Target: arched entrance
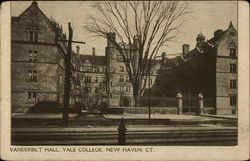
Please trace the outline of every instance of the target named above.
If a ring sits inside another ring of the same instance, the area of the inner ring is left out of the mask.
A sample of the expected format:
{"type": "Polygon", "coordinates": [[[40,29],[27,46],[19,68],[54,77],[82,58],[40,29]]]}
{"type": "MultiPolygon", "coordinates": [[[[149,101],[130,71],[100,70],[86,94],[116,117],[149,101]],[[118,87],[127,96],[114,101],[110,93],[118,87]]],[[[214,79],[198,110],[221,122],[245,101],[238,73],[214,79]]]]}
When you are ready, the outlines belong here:
{"type": "Polygon", "coordinates": [[[126,97],[123,97],[122,100],[122,106],[125,107],[129,107],[130,105],[130,99],[126,97]]]}

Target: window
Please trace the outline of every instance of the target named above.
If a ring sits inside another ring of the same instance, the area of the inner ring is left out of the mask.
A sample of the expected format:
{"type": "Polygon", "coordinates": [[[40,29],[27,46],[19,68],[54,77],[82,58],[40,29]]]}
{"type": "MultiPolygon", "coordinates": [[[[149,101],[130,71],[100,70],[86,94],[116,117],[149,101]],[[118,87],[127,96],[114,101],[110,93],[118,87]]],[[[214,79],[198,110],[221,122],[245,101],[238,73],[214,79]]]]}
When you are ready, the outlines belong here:
{"type": "Polygon", "coordinates": [[[104,68],[102,68],[102,72],[106,72],[106,69],[104,68]]]}
{"type": "Polygon", "coordinates": [[[98,72],[98,68],[97,67],[93,67],[94,72],[98,72]]]}
{"type": "Polygon", "coordinates": [[[37,98],[37,92],[33,91],[28,91],[28,101],[36,102],[37,98]]]}
{"type": "Polygon", "coordinates": [[[103,78],[103,83],[107,82],[106,81],[106,78],[104,76],[103,78]]]}
{"type": "Polygon", "coordinates": [[[126,82],[130,82],[130,80],[129,76],[126,76],[126,82]]]}
{"type": "Polygon", "coordinates": [[[237,68],[236,64],[230,64],[230,73],[237,73],[237,68]]]}
{"type": "Polygon", "coordinates": [[[123,56],[119,54],[117,54],[117,60],[119,61],[123,61],[123,56]]]}
{"type": "Polygon", "coordinates": [[[95,93],[99,92],[98,91],[98,87],[95,87],[95,93]]]}
{"type": "Polygon", "coordinates": [[[110,82],[111,88],[113,84],[111,80],[110,82]]]}
{"type": "Polygon", "coordinates": [[[37,51],[33,50],[30,50],[29,53],[29,61],[32,62],[37,62],[37,51]]]}
{"type": "Polygon", "coordinates": [[[98,77],[95,77],[95,82],[98,83],[98,77]]]}
{"type": "Polygon", "coordinates": [[[91,87],[85,87],[86,94],[87,93],[91,93],[91,87]]]}
{"type": "Polygon", "coordinates": [[[234,78],[233,80],[230,80],[230,88],[232,89],[236,89],[237,87],[237,82],[234,78]]]}
{"type": "Polygon", "coordinates": [[[230,96],[230,106],[236,106],[237,104],[237,97],[235,95],[231,95],[233,96],[230,96]]]}
{"type": "Polygon", "coordinates": [[[120,72],[124,72],[124,66],[120,66],[120,72]]]}
{"type": "Polygon", "coordinates": [[[130,86],[127,86],[126,88],[126,92],[130,92],[130,86]]]}
{"type": "Polygon", "coordinates": [[[121,93],[123,90],[123,86],[120,86],[119,89],[121,93]]]}
{"type": "Polygon", "coordinates": [[[123,75],[120,75],[119,80],[119,82],[123,82],[124,80],[124,79],[123,75]]]}
{"type": "Polygon", "coordinates": [[[36,95],[37,93],[33,91],[32,94],[33,92],[33,99],[37,100],[36,99],[36,95]]]}
{"type": "Polygon", "coordinates": [[[31,81],[36,82],[37,80],[37,72],[32,70],[29,70],[28,73],[29,81],[31,81]]]}
{"type": "Polygon", "coordinates": [[[38,42],[38,32],[36,31],[29,31],[30,37],[30,41],[33,42],[38,42]]]}
{"type": "Polygon", "coordinates": [[[93,69],[90,65],[88,68],[88,71],[92,72],[92,68],[93,69]]]}
{"type": "Polygon", "coordinates": [[[59,77],[59,83],[63,83],[63,76],[61,74],[59,77]]]}
{"type": "Polygon", "coordinates": [[[87,83],[91,83],[91,77],[90,76],[86,76],[84,79],[84,82],[87,83]]]}
{"type": "Polygon", "coordinates": [[[236,48],[232,48],[228,49],[230,50],[230,57],[235,58],[236,58],[236,48]]]}
{"type": "Polygon", "coordinates": [[[28,91],[28,99],[30,100],[32,97],[32,92],[30,91],[28,91]]]}
{"type": "Polygon", "coordinates": [[[63,67],[64,65],[64,59],[62,57],[60,60],[60,66],[63,67]]]}

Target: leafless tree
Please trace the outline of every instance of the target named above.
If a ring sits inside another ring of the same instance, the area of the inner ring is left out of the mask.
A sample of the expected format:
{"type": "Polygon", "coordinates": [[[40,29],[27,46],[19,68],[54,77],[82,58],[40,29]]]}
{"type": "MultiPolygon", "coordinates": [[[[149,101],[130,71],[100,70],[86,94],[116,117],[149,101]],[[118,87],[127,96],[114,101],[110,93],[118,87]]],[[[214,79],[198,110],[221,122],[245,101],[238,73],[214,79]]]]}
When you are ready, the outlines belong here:
{"type": "Polygon", "coordinates": [[[142,79],[145,79],[149,70],[149,64],[157,55],[161,47],[165,46],[170,41],[176,37],[179,31],[178,29],[183,23],[182,17],[188,13],[185,3],[177,1],[104,1],[100,2],[96,2],[93,6],[96,10],[96,14],[93,16],[89,16],[88,24],[84,27],[95,36],[99,36],[107,39],[112,42],[116,49],[121,54],[132,84],[135,103],[138,101],[143,92],[142,92],[146,85],[142,85],[142,79]],[[134,61],[131,60],[131,56],[134,52],[135,47],[133,43],[135,39],[137,40],[136,49],[138,52],[138,58],[137,65],[133,65],[134,61]],[[115,33],[117,37],[117,40],[110,37],[108,33],[115,33]]]}

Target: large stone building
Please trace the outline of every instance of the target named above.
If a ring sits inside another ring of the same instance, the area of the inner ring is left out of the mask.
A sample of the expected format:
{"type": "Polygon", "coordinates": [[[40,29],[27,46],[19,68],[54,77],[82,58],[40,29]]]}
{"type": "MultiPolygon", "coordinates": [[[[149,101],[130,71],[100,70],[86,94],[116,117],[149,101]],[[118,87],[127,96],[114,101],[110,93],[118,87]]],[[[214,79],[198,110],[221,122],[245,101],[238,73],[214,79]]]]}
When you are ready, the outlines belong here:
{"type": "Polygon", "coordinates": [[[201,92],[204,96],[205,100],[205,105],[211,111],[207,113],[226,114],[237,114],[237,54],[238,56],[237,47],[237,32],[230,21],[229,28],[224,31],[220,29],[214,32],[214,37],[206,41],[204,34],[198,34],[196,41],[196,46],[193,50],[189,51],[189,44],[183,44],[183,51],[181,55],[171,59],[164,58],[165,54],[162,57],[162,65],[155,83],[151,90],[152,92],[152,96],[159,97],[174,97],[178,91],[183,94],[184,100],[184,107],[188,106],[187,104],[193,101],[194,106],[196,106],[197,93],[201,92]],[[163,88],[167,90],[159,90],[163,88]]]}
{"type": "Polygon", "coordinates": [[[63,88],[64,63],[63,58],[66,51],[66,44],[58,41],[58,39],[66,39],[66,35],[63,32],[61,27],[57,23],[50,20],[39,8],[37,2],[32,2],[32,4],[22,13],[17,17],[12,17],[11,38],[12,43],[11,46],[11,76],[12,108],[12,112],[24,112],[28,110],[28,108],[36,104],[37,102],[45,100],[50,101],[62,102],[63,88]]]}
{"type": "MultiPolygon", "coordinates": [[[[206,41],[204,35],[200,34],[196,38],[197,43],[195,48],[189,52],[189,44],[183,44],[183,52],[177,54],[177,57],[169,59],[166,53],[162,53],[162,60],[153,60],[150,75],[152,76],[142,82],[142,87],[145,84],[144,100],[148,103],[148,90],[150,86],[152,99],[157,97],[156,104],[159,104],[163,98],[169,97],[174,98],[177,92],[181,92],[184,97],[195,97],[201,91],[205,98],[209,99],[209,107],[213,111],[209,113],[226,114],[236,113],[237,105],[237,32],[231,22],[229,27],[226,31],[218,30],[214,33],[214,37],[206,41]]],[[[51,101],[63,104],[64,70],[64,56],[66,52],[66,42],[57,40],[66,40],[66,35],[56,22],[49,19],[39,8],[37,2],[34,2],[21,14],[17,17],[12,17],[12,25],[11,78],[12,104],[12,112],[24,112],[37,103],[43,101],[51,101]]],[[[109,39],[104,53],[96,53],[95,48],[92,48],[92,53],[87,55],[80,52],[80,48],[77,46],[76,50],[72,55],[72,73],[70,97],[70,104],[81,103],[83,109],[90,111],[100,110],[100,107],[126,107],[135,105],[133,97],[133,87],[121,55],[109,39]]],[[[130,57],[133,66],[139,65],[138,61],[137,40],[135,35],[132,46],[127,47],[133,49],[133,53],[130,57]]],[[[108,33],[115,40],[115,33],[108,33]]],[[[168,100],[165,104],[160,106],[167,106],[168,100]]]]}

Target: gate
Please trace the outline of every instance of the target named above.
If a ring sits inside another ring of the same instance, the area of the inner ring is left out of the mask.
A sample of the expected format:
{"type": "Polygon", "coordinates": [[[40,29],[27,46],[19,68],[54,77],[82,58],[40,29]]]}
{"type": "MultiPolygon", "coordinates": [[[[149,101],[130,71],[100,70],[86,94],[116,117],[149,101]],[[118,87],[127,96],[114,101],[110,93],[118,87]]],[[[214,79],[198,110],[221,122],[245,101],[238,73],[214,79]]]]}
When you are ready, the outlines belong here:
{"type": "Polygon", "coordinates": [[[196,114],[197,112],[197,97],[191,96],[187,96],[183,97],[183,113],[185,113],[196,114]]]}

